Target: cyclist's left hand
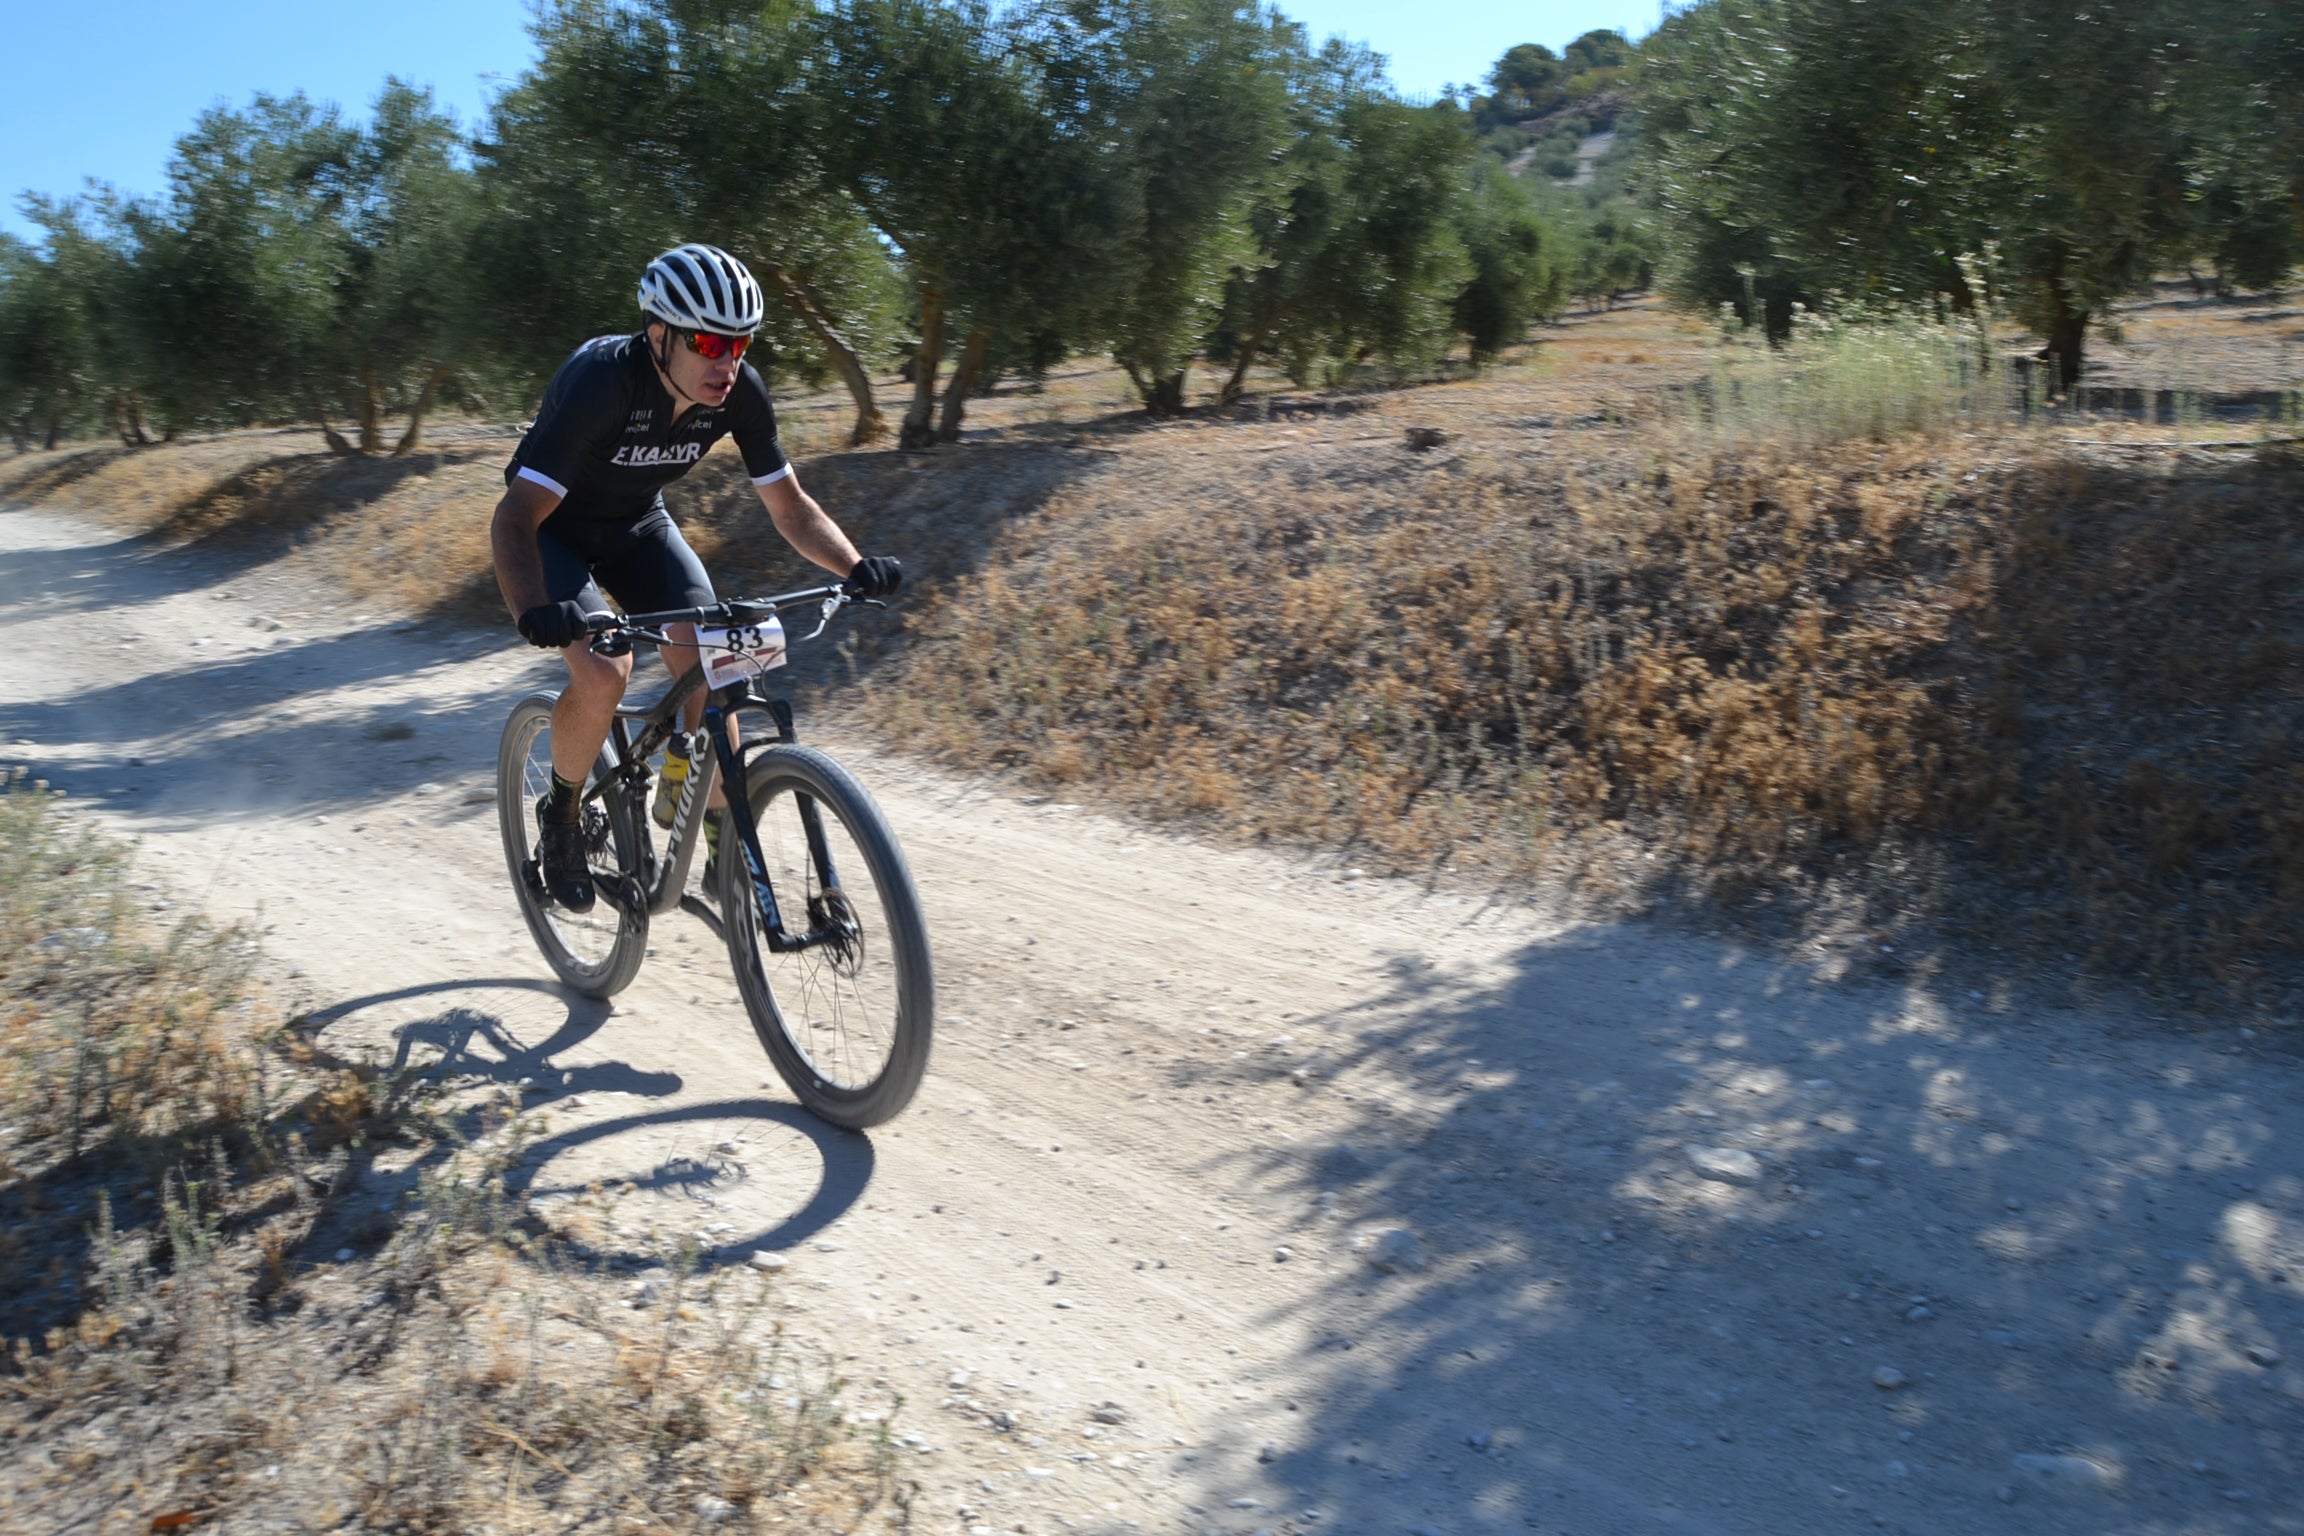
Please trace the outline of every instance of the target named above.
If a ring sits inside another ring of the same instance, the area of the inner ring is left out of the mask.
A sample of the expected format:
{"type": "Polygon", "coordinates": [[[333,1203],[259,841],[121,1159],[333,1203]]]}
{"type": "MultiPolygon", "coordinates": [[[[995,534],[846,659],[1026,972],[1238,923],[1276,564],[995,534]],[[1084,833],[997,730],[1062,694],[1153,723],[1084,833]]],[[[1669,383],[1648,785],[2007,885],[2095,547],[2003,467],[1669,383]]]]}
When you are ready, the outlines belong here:
{"type": "Polygon", "coordinates": [[[903,574],[901,562],[894,557],[874,556],[861,558],[845,580],[854,596],[868,599],[885,597],[893,594],[902,586],[903,574]]]}

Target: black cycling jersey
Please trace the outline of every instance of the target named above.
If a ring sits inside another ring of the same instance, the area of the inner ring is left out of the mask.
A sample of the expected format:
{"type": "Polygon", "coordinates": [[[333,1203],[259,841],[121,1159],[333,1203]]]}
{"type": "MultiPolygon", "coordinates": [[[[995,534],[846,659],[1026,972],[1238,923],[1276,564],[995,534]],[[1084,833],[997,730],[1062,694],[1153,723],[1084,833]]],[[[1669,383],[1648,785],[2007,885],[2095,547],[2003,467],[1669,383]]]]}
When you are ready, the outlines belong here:
{"type": "Polygon", "coordinates": [[[692,468],[723,435],[733,435],[755,485],[768,484],[789,474],[765,381],[749,363],[741,364],[731,393],[720,407],[692,406],[682,415],[655,371],[644,333],[596,338],[576,349],[554,374],[537,417],[524,436],[506,470],[506,482],[525,477],[564,497],[548,522],[630,523],[661,506],[660,489],[692,468]]]}

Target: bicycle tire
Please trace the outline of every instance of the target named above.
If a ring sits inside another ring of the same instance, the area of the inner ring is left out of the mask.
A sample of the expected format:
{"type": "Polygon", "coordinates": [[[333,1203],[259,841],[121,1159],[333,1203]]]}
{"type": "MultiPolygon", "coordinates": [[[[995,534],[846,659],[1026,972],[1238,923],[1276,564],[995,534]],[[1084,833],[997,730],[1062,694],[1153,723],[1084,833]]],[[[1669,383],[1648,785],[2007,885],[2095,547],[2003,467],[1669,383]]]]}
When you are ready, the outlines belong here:
{"type": "Polygon", "coordinates": [[[767,952],[739,837],[724,825],[717,873],[726,941],[739,990],[756,1033],[779,1074],[807,1109],[835,1125],[856,1130],[883,1123],[908,1107],[922,1080],[930,1057],[934,1014],[933,966],[922,910],[901,849],[873,799],[836,760],[813,748],[781,744],[753,756],[744,779],[772,885],[787,926],[834,932],[842,914],[854,918],[854,937],[791,953],[767,952]],[[819,808],[834,881],[828,883],[805,839],[799,809],[804,796],[819,808]]]}
{"type": "MultiPolygon", "coordinates": [[[[573,914],[550,903],[530,882],[525,868],[535,852],[534,806],[550,780],[549,729],[556,694],[538,692],[523,699],[512,710],[501,738],[497,771],[497,805],[508,872],[522,915],[544,959],[567,985],[588,997],[607,998],[626,988],[637,974],[645,956],[649,918],[642,903],[622,910],[601,894],[588,914],[573,914]]],[[[611,783],[589,812],[605,821],[606,851],[613,849],[615,872],[629,873],[638,867],[641,842],[634,811],[621,785],[611,783]]],[[[610,765],[604,752],[596,763],[595,776],[606,775],[610,765]]]]}

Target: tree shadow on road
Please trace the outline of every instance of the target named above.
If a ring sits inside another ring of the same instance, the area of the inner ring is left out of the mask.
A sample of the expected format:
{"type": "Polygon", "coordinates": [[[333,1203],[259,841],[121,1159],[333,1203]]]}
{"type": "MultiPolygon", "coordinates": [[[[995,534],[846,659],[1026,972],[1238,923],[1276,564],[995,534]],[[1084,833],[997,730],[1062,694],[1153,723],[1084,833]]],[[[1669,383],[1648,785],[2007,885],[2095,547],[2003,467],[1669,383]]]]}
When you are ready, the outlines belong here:
{"type": "Polygon", "coordinates": [[[1209,1470],[1210,1493],[1258,1497],[1239,1529],[1314,1507],[1319,1530],[1775,1531],[1867,1527],[1951,1532],[2006,1528],[2013,1497],[2029,1527],[2076,1532],[2189,1528],[2293,1483],[2288,1436],[2304,1380],[2274,1342],[2304,1325],[2304,1125],[2295,1113],[2296,1063],[2249,1043],[2106,1034],[2104,1018],[2026,1017],[1926,989],[1825,985],[1793,968],[1632,928],[1603,928],[1528,947],[1501,984],[1401,961],[1385,997],[1295,1029],[1325,1043],[1309,1061],[1268,1050],[1225,1068],[1233,1093],[1353,1094],[1347,1131],[1240,1171],[1269,1203],[1306,1213],[1299,1249],[1327,1266],[1309,1299],[1258,1321],[1296,1337],[1294,1366],[1321,1385],[1293,1414],[1270,1402],[1244,1408],[1209,1470]],[[1387,1274],[1367,1240],[1401,1228],[1387,1274]],[[2076,1455],[2098,1470],[2016,1459],[2076,1455]],[[1289,1089],[1287,1072],[1309,1066],[1313,1087],[1289,1089]]]}

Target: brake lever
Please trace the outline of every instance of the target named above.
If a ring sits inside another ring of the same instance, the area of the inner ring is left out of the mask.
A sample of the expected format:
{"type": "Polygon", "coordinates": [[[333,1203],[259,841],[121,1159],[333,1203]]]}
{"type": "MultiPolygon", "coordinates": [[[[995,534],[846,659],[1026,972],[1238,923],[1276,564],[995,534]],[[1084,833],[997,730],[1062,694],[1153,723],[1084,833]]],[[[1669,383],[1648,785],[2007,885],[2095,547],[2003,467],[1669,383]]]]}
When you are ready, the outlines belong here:
{"type": "Polygon", "coordinates": [[[852,599],[837,591],[822,600],[819,611],[819,617],[816,627],[806,635],[798,637],[802,643],[812,640],[822,634],[832,618],[849,601],[867,601],[860,599],[852,599]]]}

